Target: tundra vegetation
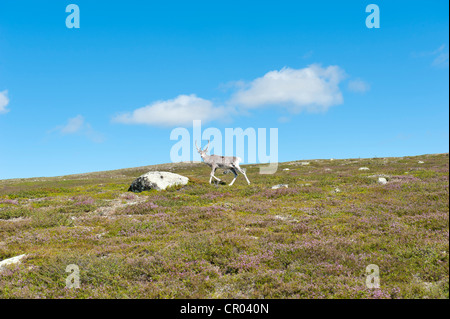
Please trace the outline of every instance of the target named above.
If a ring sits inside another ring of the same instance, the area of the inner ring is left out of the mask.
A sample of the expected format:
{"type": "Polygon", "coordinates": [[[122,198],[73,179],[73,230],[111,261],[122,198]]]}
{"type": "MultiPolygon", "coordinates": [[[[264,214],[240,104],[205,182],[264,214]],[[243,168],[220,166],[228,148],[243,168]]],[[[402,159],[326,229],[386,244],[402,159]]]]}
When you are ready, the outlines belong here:
{"type": "MultiPolygon", "coordinates": [[[[0,272],[0,298],[449,298],[449,168],[448,153],[412,157],[333,160],[310,160],[309,165],[293,162],[280,163],[278,171],[272,175],[259,175],[259,165],[245,165],[251,186],[241,177],[233,186],[209,184],[210,168],[203,164],[168,164],[60,177],[7,180],[0,180],[0,260],[26,254],[20,263],[8,266],[0,272]],[[137,194],[127,192],[130,183],[137,177],[151,170],[169,171],[189,177],[190,183],[163,191],[150,191],[137,194]],[[366,266],[376,263],[380,270],[380,289],[366,288],[366,266]],[[80,288],[66,288],[66,266],[74,263],[80,268],[80,288]],[[288,188],[270,189],[275,184],[288,184],[288,188]],[[380,176],[386,179],[386,184],[377,183],[380,176]]],[[[220,176],[224,181],[233,180],[232,174],[220,176]]]]}

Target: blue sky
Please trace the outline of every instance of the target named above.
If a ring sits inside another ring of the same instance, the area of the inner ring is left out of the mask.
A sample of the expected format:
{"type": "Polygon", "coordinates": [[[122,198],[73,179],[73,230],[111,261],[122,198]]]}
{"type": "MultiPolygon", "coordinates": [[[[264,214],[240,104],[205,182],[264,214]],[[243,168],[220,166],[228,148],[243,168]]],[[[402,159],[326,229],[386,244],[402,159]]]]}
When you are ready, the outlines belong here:
{"type": "Polygon", "coordinates": [[[0,4],[0,179],[60,175],[131,167],[170,162],[170,150],[176,142],[170,140],[170,132],[177,126],[188,127],[189,118],[203,118],[202,128],[216,127],[223,131],[227,127],[278,128],[278,161],[325,158],[386,157],[448,152],[449,134],[449,22],[447,1],[246,1],[125,1],[24,1],[2,0],[0,4]],[[80,7],[80,29],[67,29],[65,8],[72,2],[80,7]],[[372,2],[380,7],[380,29],[367,29],[365,8],[372,2]]]}

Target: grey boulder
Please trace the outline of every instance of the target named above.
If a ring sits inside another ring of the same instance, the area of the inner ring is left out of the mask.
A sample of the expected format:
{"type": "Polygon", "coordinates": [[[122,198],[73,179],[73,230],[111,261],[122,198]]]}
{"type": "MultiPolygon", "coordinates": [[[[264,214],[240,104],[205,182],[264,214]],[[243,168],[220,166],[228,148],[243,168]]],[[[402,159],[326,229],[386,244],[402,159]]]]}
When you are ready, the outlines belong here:
{"type": "Polygon", "coordinates": [[[168,172],[152,171],[142,175],[133,181],[128,190],[137,193],[144,191],[153,189],[160,190],[164,190],[168,187],[178,185],[186,185],[190,179],[186,177],[178,174],[168,172]]]}
{"type": "Polygon", "coordinates": [[[17,256],[7,259],[0,261],[0,272],[4,270],[5,267],[11,265],[15,264],[20,263],[21,260],[25,257],[26,257],[26,254],[22,254],[22,255],[17,256]]]}

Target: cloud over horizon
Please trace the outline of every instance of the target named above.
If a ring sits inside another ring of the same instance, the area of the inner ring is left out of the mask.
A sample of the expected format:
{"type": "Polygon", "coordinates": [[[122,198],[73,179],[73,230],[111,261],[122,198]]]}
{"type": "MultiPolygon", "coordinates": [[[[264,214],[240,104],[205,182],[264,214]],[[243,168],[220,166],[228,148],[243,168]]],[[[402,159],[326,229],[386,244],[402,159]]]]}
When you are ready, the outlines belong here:
{"type": "MultiPolygon", "coordinates": [[[[317,112],[326,111],[329,107],[343,103],[343,96],[338,84],[346,77],[345,71],[338,66],[323,67],[318,64],[314,64],[302,69],[285,68],[268,72],[264,75],[249,82],[241,81],[231,81],[218,86],[222,91],[233,90],[224,106],[216,106],[212,101],[198,97],[194,94],[187,95],[182,94],[172,99],[155,101],[148,105],[113,117],[112,122],[134,125],[139,124],[155,126],[169,126],[192,125],[193,120],[200,120],[206,122],[221,119],[229,119],[231,115],[237,114],[236,109],[242,114],[249,114],[249,110],[254,110],[265,106],[282,107],[293,113],[298,113],[302,111],[317,112]]],[[[368,84],[361,81],[354,83],[354,90],[363,91],[368,90],[368,84]]]]}
{"type": "Polygon", "coordinates": [[[6,108],[9,103],[10,99],[9,101],[8,95],[7,97],[8,92],[9,91],[5,90],[1,92],[0,93],[0,114],[4,114],[10,111],[7,109],[6,108]]]}
{"type": "Polygon", "coordinates": [[[276,70],[268,72],[263,76],[252,81],[244,88],[237,91],[231,98],[230,103],[238,105],[247,108],[258,108],[264,106],[282,106],[295,113],[298,113],[305,110],[310,112],[325,111],[330,107],[334,105],[338,105],[343,103],[343,97],[339,87],[340,82],[345,78],[345,73],[339,66],[329,66],[324,68],[317,64],[314,64],[302,69],[294,69],[286,67],[278,71],[276,70]]]}
{"type": "Polygon", "coordinates": [[[149,105],[137,109],[132,112],[119,115],[113,118],[114,122],[129,124],[142,124],[164,126],[168,126],[187,125],[192,124],[193,120],[200,120],[203,122],[219,119],[227,116],[227,110],[223,107],[215,107],[211,101],[198,97],[194,94],[189,95],[180,95],[173,99],[156,101],[149,105]]]}

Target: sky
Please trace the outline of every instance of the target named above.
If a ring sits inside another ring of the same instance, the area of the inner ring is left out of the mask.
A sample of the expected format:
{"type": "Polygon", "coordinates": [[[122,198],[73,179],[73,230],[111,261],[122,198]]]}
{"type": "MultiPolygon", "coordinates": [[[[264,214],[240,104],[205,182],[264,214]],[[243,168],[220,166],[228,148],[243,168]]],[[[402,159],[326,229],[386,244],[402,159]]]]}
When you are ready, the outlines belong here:
{"type": "Polygon", "coordinates": [[[212,127],[224,132],[226,128],[278,128],[278,161],[339,158],[393,157],[449,152],[449,3],[445,1],[322,1],[119,1],[30,1],[0,0],[0,179],[52,176],[134,167],[171,162],[170,152],[176,141],[169,139],[174,128],[183,127],[192,132],[192,120],[202,120],[202,129],[212,127]],[[366,6],[373,3],[379,7],[379,28],[368,28],[366,6]],[[67,28],[68,4],[76,4],[79,9],[79,28],[67,28]]]}

